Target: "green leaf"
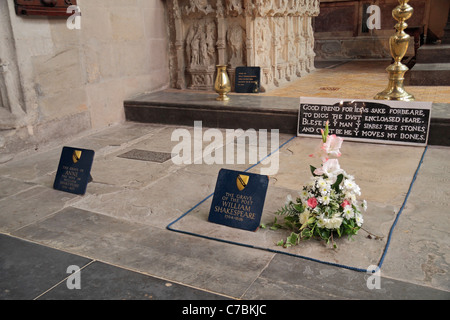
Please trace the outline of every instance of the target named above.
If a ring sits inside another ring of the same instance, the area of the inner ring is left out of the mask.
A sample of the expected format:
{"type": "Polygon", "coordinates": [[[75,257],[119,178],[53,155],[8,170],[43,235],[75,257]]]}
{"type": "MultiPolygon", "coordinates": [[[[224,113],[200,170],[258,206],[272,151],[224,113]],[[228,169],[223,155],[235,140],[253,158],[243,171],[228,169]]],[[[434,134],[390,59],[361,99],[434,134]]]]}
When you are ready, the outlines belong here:
{"type": "Polygon", "coordinates": [[[286,242],[287,244],[296,245],[299,239],[299,235],[297,235],[297,234],[293,232],[287,239],[286,242]]]}
{"type": "Polygon", "coordinates": [[[338,176],[336,181],[332,186],[332,188],[337,192],[339,192],[339,186],[343,180],[344,176],[345,175],[341,174],[339,175],[338,176]]]}
{"type": "Polygon", "coordinates": [[[261,223],[260,228],[262,229],[266,229],[267,228],[265,224],[261,223]]]}
{"type": "Polygon", "coordinates": [[[328,135],[329,135],[329,123],[327,120],[326,124],[325,129],[322,136],[324,144],[325,143],[326,143],[328,135]]]}
{"type": "Polygon", "coordinates": [[[277,242],[277,246],[284,246],[284,240],[279,240],[281,241],[277,242]]]}
{"type": "Polygon", "coordinates": [[[293,206],[297,212],[298,211],[300,213],[302,213],[304,210],[303,206],[300,204],[294,204],[293,206]]]}
{"type": "Polygon", "coordinates": [[[314,177],[319,176],[314,173],[314,172],[317,168],[311,165],[310,164],[310,169],[312,174],[314,177]]]}

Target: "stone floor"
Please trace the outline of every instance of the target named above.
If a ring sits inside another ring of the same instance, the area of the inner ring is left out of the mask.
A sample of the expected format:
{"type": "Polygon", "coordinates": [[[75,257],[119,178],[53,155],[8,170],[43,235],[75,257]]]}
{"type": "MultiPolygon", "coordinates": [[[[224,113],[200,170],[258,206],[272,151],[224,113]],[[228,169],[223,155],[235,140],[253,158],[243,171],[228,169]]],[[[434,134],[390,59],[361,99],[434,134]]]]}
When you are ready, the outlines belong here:
{"type": "MultiPolygon", "coordinates": [[[[449,254],[449,235],[450,225],[448,217],[450,168],[448,162],[450,151],[448,147],[430,146],[424,154],[423,163],[419,166],[424,149],[413,150],[408,167],[381,159],[392,152],[396,157],[403,154],[404,147],[382,151],[385,146],[345,143],[345,149],[352,159],[347,158],[347,171],[354,171],[367,192],[364,196],[389,219],[373,220],[370,230],[382,229],[387,250],[382,263],[380,288],[370,290],[367,285],[370,274],[327,263],[339,261],[339,255],[346,250],[336,251],[317,241],[307,244],[329,260],[323,261],[301,258],[286,252],[277,252],[171,231],[167,226],[200,203],[214,191],[218,170],[222,167],[238,170],[248,169],[252,163],[238,165],[174,164],[170,159],[164,163],[124,158],[123,154],[135,150],[169,153],[178,142],[171,141],[171,134],[180,127],[165,125],[133,123],[129,122],[75,138],[52,147],[47,147],[0,165],[0,299],[84,299],[209,300],[246,299],[250,300],[351,299],[450,299],[449,254]],[[96,150],[96,155],[92,172],[93,182],[89,184],[86,195],[78,196],[53,190],[52,186],[63,145],[96,150]],[[66,271],[71,265],[80,267],[81,290],[70,290],[71,274],[66,271]],[[377,189],[384,176],[387,188],[377,189]],[[387,230],[392,230],[392,237],[387,238],[387,230]],[[357,161],[360,153],[364,161],[357,161]]],[[[308,169],[309,160],[304,158],[315,141],[282,134],[279,142],[289,142],[280,149],[280,174],[271,178],[269,189],[280,191],[267,202],[265,214],[284,204],[284,191],[292,191],[304,184],[293,175],[308,169]],[[277,189],[279,180],[284,185],[277,189]]],[[[338,77],[329,75],[323,69],[310,76],[315,85],[308,90],[304,82],[266,94],[294,96],[308,93],[337,95],[347,93],[338,77]],[[339,88],[329,92],[323,88],[339,88]]],[[[383,89],[379,84],[365,87],[360,83],[355,89],[359,98],[370,96],[383,89]]],[[[355,242],[367,243],[359,248],[358,253],[372,250],[372,244],[361,231],[355,242]]],[[[207,235],[211,230],[207,223],[200,226],[207,235]]],[[[193,127],[181,127],[193,136],[193,127]]],[[[345,69],[351,79],[351,64],[345,69]]],[[[234,229],[229,228],[227,236],[233,235],[234,229]]],[[[448,104],[450,94],[441,101],[448,104]]],[[[437,89],[432,90],[438,100],[437,89]]],[[[204,147],[210,143],[202,141],[204,147]]]]}
{"type": "MultiPolygon", "coordinates": [[[[175,143],[170,140],[175,127],[146,124],[127,123],[66,143],[72,146],[97,150],[92,173],[94,179],[84,197],[53,190],[52,186],[61,150],[57,148],[19,159],[0,166],[0,248],[0,298],[5,299],[214,299],[336,299],[448,299],[450,287],[448,272],[448,238],[449,222],[447,212],[449,193],[447,185],[450,173],[446,160],[450,155],[450,149],[443,147],[429,147],[405,209],[398,223],[382,268],[381,290],[369,290],[366,285],[368,274],[279,253],[226,243],[170,231],[165,227],[213,192],[219,165],[175,165],[171,160],[162,163],[122,158],[118,156],[135,149],[170,153],[175,143]],[[68,290],[66,283],[67,269],[71,264],[81,267],[82,290],[68,290]]],[[[288,174],[299,169],[298,163],[306,166],[305,160],[281,157],[280,164],[286,185],[296,180],[288,174]]],[[[378,168],[375,161],[369,171],[373,173],[381,169],[388,177],[398,166],[378,168]]],[[[313,245],[332,258],[334,251],[318,242],[313,245]]],[[[374,202],[389,198],[389,192],[369,195],[374,202]]],[[[413,179],[411,172],[404,171],[406,176],[400,176],[398,183],[407,183],[413,179]]],[[[266,208],[275,208],[285,202],[280,197],[278,202],[266,202],[266,208]]],[[[249,165],[226,165],[240,171],[249,165]]],[[[354,170],[363,173],[365,169],[352,164],[354,170]]],[[[398,210],[402,200],[398,198],[394,210],[398,210]]],[[[287,141],[291,136],[282,135],[279,140],[287,141]]],[[[400,198],[406,195],[403,189],[400,198]]],[[[283,149],[285,155],[291,151],[283,149]]]]}

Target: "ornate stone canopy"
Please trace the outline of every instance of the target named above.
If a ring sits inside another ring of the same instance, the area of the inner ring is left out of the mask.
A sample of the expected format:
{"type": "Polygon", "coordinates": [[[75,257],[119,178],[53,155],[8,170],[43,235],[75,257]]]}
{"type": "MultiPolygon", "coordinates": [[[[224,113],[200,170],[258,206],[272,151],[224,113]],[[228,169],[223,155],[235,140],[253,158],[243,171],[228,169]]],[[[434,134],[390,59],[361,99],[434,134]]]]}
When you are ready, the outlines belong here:
{"type": "Polygon", "coordinates": [[[319,14],[319,0],[168,0],[170,38],[172,87],[181,89],[208,90],[213,89],[215,66],[219,64],[228,65],[228,73],[233,82],[236,66],[261,66],[261,89],[265,90],[282,85],[312,71],[314,67],[314,38],[311,19],[319,14]]]}

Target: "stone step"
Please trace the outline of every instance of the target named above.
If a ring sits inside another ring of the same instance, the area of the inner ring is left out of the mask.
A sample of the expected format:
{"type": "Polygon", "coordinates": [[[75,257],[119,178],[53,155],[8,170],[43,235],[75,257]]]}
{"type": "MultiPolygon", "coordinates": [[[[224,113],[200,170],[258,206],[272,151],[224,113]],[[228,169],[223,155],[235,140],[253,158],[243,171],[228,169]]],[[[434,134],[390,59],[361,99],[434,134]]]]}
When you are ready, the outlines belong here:
{"type": "MultiPolygon", "coordinates": [[[[295,135],[297,131],[299,104],[299,98],[277,97],[254,95],[248,95],[230,94],[231,99],[227,102],[216,101],[217,94],[179,91],[175,90],[169,90],[142,95],[124,102],[125,113],[127,121],[189,126],[193,126],[195,121],[202,121],[203,127],[218,128],[241,129],[246,130],[252,128],[256,130],[263,129],[279,129],[283,133],[295,135]]],[[[437,145],[450,146],[450,103],[448,104],[434,104],[433,107],[429,141],[429,145],[437,145]]]]}
{"type": "Polygon", "coordinates": [[[419,63],[450,63],[450,44],[439,44],[435,45],[425,45],[420,47],[417,51],[416,62],[419,63]]]}
{"type": "Polygon", "coordinates": [[[450,63],[416,63],[414,67],[407,73],[407,78],[405,84],[413,86],[450,86],[450,63]]]}

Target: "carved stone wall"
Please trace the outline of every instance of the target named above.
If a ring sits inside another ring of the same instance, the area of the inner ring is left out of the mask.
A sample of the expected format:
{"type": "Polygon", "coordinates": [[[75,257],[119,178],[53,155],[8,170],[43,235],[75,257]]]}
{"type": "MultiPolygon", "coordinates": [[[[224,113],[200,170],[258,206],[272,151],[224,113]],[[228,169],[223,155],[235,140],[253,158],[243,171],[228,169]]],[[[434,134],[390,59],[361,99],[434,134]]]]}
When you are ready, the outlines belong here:
{"type": "Polygon", "coordinates": [[[266,90],[286,83],[314,70],[314,36],[312,26],[312,17],[319,15],[319,0],[168,0],[171,61],[171,87],[182,89],[212,90],[214,85],[214,75],[217,63],[227,65],[230,78],[233,82],[236,66],[260,66],[262,70],[261,81],[262,90],[266,90]]]}

